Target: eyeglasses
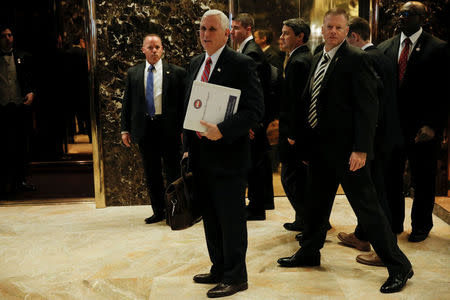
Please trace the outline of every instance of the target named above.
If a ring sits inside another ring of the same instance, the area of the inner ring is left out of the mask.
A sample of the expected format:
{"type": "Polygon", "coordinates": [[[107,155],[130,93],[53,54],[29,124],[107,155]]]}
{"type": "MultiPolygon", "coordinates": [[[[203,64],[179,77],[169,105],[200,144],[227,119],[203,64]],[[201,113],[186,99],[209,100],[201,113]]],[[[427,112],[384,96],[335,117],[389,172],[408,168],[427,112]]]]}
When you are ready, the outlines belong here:
{"type": "Polygon", "coordinates": [[[416,16],[421,15],[417,12],[409,11],[400,11],[399,14],[399,16],[407,18],[411,16],[416,16]]]}
{"type": "Polygon", "coordinates": [[[2,34],[1,33],[0,38],[12,37],[12,33],[8,33],[4,34],[2,34]]]}

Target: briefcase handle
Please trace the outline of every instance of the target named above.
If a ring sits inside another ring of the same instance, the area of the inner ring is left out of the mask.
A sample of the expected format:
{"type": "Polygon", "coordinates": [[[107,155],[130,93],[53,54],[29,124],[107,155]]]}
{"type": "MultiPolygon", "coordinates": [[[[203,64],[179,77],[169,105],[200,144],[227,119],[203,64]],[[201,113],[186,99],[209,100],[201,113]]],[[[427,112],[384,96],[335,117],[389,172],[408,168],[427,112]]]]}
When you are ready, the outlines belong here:
{"type": "Polygon", "coordinates": [[[186,179],[186,176],[189,172],[189,157],[185,157],[180,161],[181,169],[181,176],[184,178],[182,179],[186,179]]]}

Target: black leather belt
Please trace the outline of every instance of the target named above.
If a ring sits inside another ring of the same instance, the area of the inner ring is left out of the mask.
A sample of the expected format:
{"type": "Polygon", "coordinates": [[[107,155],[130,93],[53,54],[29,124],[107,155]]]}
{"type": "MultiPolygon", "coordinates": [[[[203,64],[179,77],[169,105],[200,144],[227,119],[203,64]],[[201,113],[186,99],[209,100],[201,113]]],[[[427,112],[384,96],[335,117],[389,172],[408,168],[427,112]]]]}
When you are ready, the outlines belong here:
{"type": "Polygon", "coordinates": [[[147,119],[151,121],[155,121],[162,120],[163,118],[163,116],[161,115],[156,115],[150,116],[147,112],[145,115],[147,119]]]}

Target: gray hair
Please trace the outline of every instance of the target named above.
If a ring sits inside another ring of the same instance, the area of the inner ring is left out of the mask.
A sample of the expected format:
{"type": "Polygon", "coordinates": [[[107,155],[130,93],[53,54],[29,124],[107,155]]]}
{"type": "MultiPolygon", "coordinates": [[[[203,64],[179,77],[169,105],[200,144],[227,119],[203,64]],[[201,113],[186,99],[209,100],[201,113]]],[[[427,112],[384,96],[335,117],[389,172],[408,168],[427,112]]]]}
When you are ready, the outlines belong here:
{"type": "Polygon", "coordinates": [[[225,29],[229,28],[229,20],[228,18],[222,11],[214,9],[212,9],[207,11],[202,15],[201,22],[205,17],[212,16],[218,16],[220,20],[220,22],[224,30],[227,30],[225,29]]]}

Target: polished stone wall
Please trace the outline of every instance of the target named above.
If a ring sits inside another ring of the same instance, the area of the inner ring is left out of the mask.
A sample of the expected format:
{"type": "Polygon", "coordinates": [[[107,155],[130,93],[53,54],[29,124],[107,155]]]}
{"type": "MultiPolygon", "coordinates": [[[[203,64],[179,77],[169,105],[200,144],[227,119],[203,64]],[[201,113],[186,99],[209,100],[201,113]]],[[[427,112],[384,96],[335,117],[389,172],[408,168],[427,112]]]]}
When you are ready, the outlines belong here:
{"type": "Polygon", "coordinates": [[[201,47],[198,41],[196,32],[198,28],[201,15],[210,8],[220,9],[227,14],[227,0],[183,0],[177,1],[143,0],[125,1],[117,0],[103,1],[97,0],[96,6],[97,50],[96,80],[99,91],[99,125],[101,136],[99,147],[102,151],[104,171],[103,175],[104,181],[106,206],[149,204],[149,197],[146,190],[141,159],[136,146],[129,149],[122,146],[120,132],[120,114],[127,69],[143,60],[144,57],[140,50],[143,37],[149,33],[156,33],[161,36],[165,52],[164,59],[172,63],[182,66],[186,65],[191,57],[201,52],[201,47]]]}

